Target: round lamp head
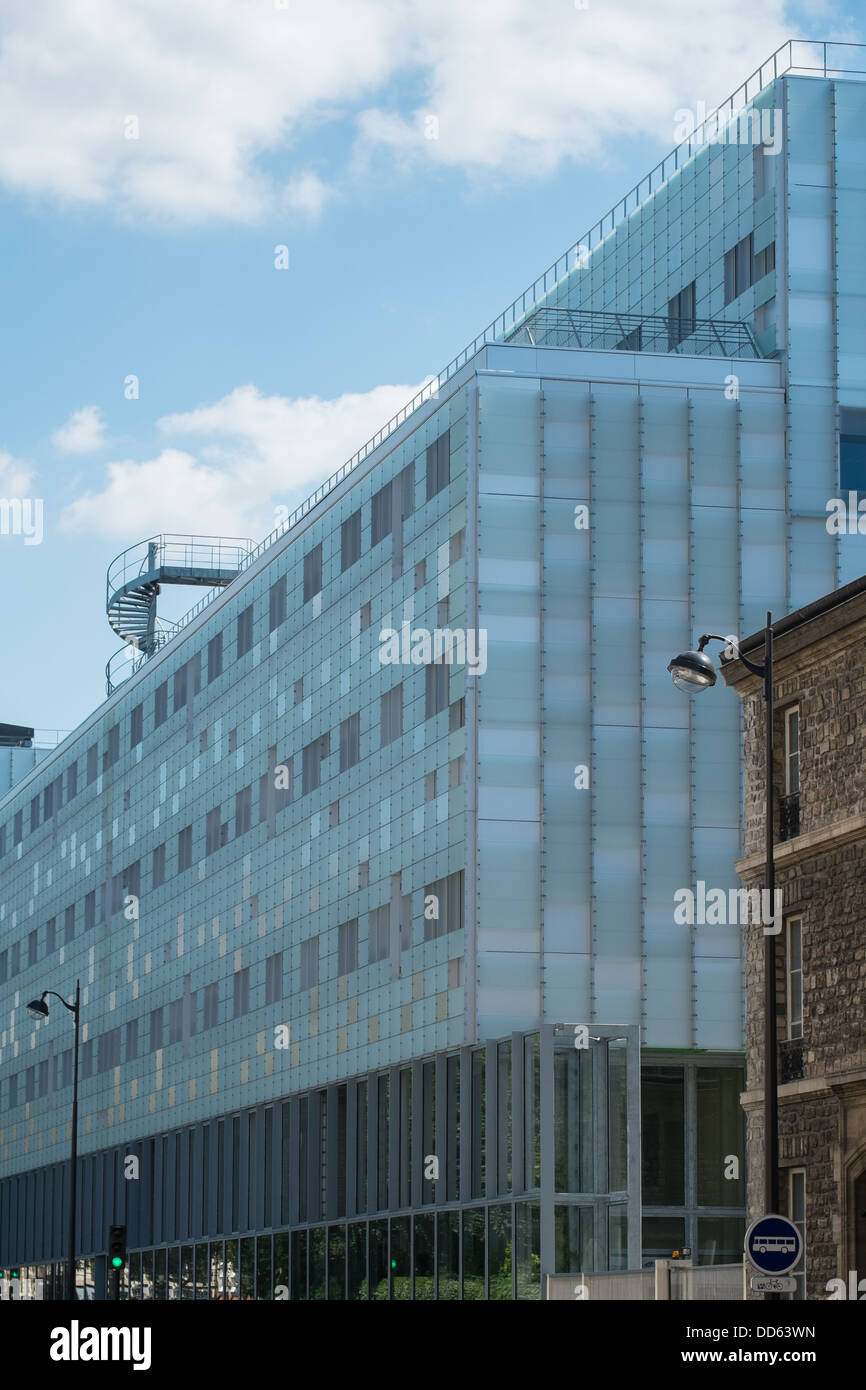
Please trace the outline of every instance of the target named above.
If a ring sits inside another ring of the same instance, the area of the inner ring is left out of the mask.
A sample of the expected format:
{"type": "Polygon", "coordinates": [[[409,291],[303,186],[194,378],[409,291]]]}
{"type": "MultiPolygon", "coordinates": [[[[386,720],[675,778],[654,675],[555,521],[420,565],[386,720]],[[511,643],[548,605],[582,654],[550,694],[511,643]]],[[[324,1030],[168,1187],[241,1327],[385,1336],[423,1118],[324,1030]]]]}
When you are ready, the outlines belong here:
{"type": "Polygon", "coordinates": [[[716,683],[716,671],[711,658],[703,652],[693,651],[679,654],[670,662],[667,668],[671,673],[674,684],[687,693],[695,693],[709,688],[716,683]]]}
{"type": "Polygon", "coordinates": [[[27,1013],[34,1021],[40,1021],[49,1016],[49,1009],[46,1003],[42,999],[31,1001],[27,1006],[27,1013]]]}

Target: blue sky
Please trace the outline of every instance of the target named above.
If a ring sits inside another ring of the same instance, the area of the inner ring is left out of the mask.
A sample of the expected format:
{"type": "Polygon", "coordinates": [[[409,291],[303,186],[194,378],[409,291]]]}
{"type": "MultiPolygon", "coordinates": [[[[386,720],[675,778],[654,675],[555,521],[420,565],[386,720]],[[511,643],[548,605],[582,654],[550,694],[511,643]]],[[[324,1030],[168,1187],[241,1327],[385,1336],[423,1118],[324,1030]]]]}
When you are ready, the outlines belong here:
{"type": "MultiPolygon", "coordinates": [[[[696,13],[692,0],[590,0],[586,9],[566,0],[279,0],[77,0],[58,9],[8,0],[0,16],[0,304],[0,496],[43,499],[42,543],[0,534],[1,617],[0,720],[71,730],[104,698],[104,665],[119,645],[104,616],[105,569],[118,551],[159,530],[261,537],[273,527],[275,507],[300,502],[674,145],[675,111],[704,101],[711,110],[789,36],[864,40],[863,6],[736,1],[696,13]],[[289,269],[273,267],[278,244],[289,247],[289,269]],[[123,381],[136,374],[140,397],[127,400],[123,381]]],[[[174,594],[169,616],[197,601],[192,591],[174,594]]]]}

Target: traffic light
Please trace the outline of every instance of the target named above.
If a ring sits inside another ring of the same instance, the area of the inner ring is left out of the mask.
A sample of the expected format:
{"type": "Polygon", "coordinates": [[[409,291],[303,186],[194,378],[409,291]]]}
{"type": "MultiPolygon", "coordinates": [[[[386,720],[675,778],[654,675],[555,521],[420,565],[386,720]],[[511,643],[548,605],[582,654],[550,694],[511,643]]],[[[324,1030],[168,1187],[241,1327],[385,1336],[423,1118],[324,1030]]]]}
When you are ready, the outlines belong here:
{"type": "Polygon", "coordinates": [[[126,1265],[126,1227],[121,1225],[110,1226],[108,1252],[111,1269],[120,1270],[126,1265]]]}

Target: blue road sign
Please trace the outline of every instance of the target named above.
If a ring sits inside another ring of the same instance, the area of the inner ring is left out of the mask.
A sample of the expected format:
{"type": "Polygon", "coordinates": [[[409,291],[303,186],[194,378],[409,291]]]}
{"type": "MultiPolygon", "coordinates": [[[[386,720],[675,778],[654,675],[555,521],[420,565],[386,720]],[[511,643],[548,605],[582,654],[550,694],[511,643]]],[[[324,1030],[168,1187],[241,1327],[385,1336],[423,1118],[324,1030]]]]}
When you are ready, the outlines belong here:
{"type": "Polygon", "coordinates": [[[802,1242],[798,1229],[789,1219],[776,1214],[770,1214],[757,1219],[751,1224],[746,1234],[744,1246],[745,1252],[752,1264],[763,1273],[769,1275],[784,1275],[795,1267],[802,1252],[802,1242]]]}

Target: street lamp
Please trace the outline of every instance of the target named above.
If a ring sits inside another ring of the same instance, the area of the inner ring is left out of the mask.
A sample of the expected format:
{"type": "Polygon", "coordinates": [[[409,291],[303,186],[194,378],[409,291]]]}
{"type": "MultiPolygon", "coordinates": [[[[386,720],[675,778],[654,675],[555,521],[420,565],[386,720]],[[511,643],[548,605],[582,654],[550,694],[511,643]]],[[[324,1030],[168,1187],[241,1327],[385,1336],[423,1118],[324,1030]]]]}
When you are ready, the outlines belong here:
{"type": "Polygon", "coordinates": [[[54,991],[45,990],[39,999],[30,1002],[27,1006],[27,1014],[37,1022],[49,1017],[49,1009],[45,1000],[48,995],[53,995],[72,1013],[75,1031],[74,1049],[71,1160],[68,1263],[67,1272],[67,1300],[75,1301],[75,1252],[77,1185],[78,1092],[79,1048],[80,981],[76,981],[75,1004],[69,1003],[54,991]]]}
{"type": "MultiPolygon", "coordinates": [[[[778,1172],[778,1100],[776,1004],[776,934],[764,932],[764,1066],[765,1214],[778,1212],[779,1195],[778,1172]]],[[[765,886],[768,891],[768,901],[775,907],[773,753],[773,633],[771,613],[767,612],[763,664],[758,666],[737,650],[737,657],[750,673],[762,678],[766,717],[766,735],[765,886]]],[[[710,658],[703,653],[708,641],[717,640],[730,645],[731,639],[707,633],[699,639],[697,652],[680,653],[667,666],[677,687],[689,693],[696,693],[715,685],[716,673],[710,658]]]]}

